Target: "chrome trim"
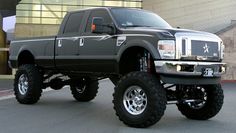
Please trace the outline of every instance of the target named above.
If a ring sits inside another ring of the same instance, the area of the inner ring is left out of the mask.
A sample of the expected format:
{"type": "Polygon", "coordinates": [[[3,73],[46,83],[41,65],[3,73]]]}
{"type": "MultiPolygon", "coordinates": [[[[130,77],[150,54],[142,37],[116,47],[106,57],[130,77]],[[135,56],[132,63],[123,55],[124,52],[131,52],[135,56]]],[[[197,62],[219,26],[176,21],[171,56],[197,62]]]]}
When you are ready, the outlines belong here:
{"type": "Polygon", "coordinates": [[[148,102],[147,96],[144,90],[139,86],[134,85],[129,87],[125,90],[123,97],[123,104],[127,112],[133,115],[139,115],[144,112],[147,106],[148,102]]]}
{"type": "MultiPolygon", "coordinates": [[[[100,38],[100,40],[104,40],[114,37],[125,36],[129,37],[127,36],[141,36],[150,37],[154,37],[153,35],[145,34],[118,34],[114,35],[110,35],[94,36],[81,36],[65,37],[59,37],[55,39],[57,40],[61,40],[59,39],[66,40],[71,40],[75,41],[82,38],[100,38]]],[[[31,39],[17,40],[11,41],[12,45],[14,43],[24,42],[28,42],[43,41],[50,41],[48,40],[52,41],[53,40],[54,42],[55,38],[43,38],[41,39],[31,39]]]]}
{"type": "Polygon", "coordinates": [[[58,40],[70,40],[75,41],[81,38],[82,37],[76,36],[74,37],[59,37],[55,39],[58,40]]]}
{"type": "Polygon", "coordinates": [[[181,57],[190,57],[192,55],[191,50],[192,52],[191,43],[192,40],[203,41],[218,42],[218,53],[220,54],[219,57],[220,59],[221,51],[221,44],[222,40],[217,36],[213,34],[204,32],[197,32],[193,33],[187,32],[179,32],[175,34],[176,40],[176,59],[180,59],[181,57]],[[186,55],[184,56],[183,56],[182,51],[182,40],[185,40],[186,44],[186,52],[185,50],[186,55]]]}
{"type": "Polygon", "coordinates": [[[155,66],[159,66],[164,64],[179,65],[226,65],[226,63],[211,62],[201,62],[187,61],[154,61],[155,65],[155,66]]]}
{"type": "Polygon", "coordinates": [[[35,39],[23,40],[19,40],[11,41],[11,44],[15,43],[24,42],[29,42],[42,41],[47,41],[51,40],[51,41],[56,39],[54,38],[47,38],[45,39],[35,39]]]}
{"type": "Polygon", "coordinates": [[[214,68],[214,77],[219,77],[226,72],[226,63],[214,62],[202,62],[184,61],[154,61],[156,72],[160,74],[164,74],[188,76],[200,76],[204,73],[202,73],[202,68],[214,68]],[[192,71],[178,70],[180,69],[178,68],[184,66],[191,66],[193,70],[192,71]]]}
{"type": "Polygon", "coordinates": [[[221,41],[220,47],[221,45],[220,50],[220,56],[222,60],[224,58],[224,54],[225,44],[224,46],[223,41],[221,41]]]}
{"type": "Polygon", "coordinates": [[[122,37],[123,36],[128,37],[132,36],[130,37],[135,36],[140,36],[151,37],[155,37],[153,35],[145,34],[118,34],[114,35],[109,35],[95,36],[80,36],[66,37],[58,37],[57,40],[59,39],[74,40],[74,41],[82,38],[99,38],[99,40],[106,40],[113,37],[122,37]]]}
{"type": "Polygon", "coordinates": [[[25,95],[28,91],[29,87],[29,80],[26,74],[24,74],[20,75],[20,77],[18,79],[18,90],[21,95],[25,95]]]}

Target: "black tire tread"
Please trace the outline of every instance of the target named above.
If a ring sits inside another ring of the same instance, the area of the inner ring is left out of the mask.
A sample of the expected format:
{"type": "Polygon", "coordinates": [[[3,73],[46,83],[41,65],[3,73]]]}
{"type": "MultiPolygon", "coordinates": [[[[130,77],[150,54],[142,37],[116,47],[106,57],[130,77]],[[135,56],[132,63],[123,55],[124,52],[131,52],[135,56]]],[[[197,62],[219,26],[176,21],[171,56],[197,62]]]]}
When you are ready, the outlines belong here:
{"type": "Polygon", "coordinates": [[[160,81],[153,75],[149,74],[145,72],[132,72],[122,77],[115,88],[115,92],[113,94],[114,100],[113,98],[114,109],[116,112],[116,114],[123,123],[127,125],[132,127],[143,128],[148,127],[154,124],[159,121],[164,114],[166,107],[167,100],[166,99],[166,92],[160,83],[160,81]],[[148,113],[145,113],[145,116],[142,117],[142,119],[137,119],[127,118],[127,115],[121,107],[120,99],[124,96],[120,96],[120,89],[121,89],[128,83],[133,80],[138,81],[143,83],[148,87],[149,95],[150,93],[148,103],[150,103],[150,108],[148,109],[148,113]]]}
{"type": "Polygon", "coordinates": [[[93,100],[96,96],[97,95],[99,86],[98,86],[99,84],[97,80],[88,80],[86,84],[86,87],[83,93],[78,93],[78,92],[75,87],[76,86],[71,85],[70,90],[71,88],[71,93],[76,100],[82,102],[87,102],[93,100]]]}
{"type": "Polygon", "coordinates": [[[14,93],[18,102],[22,104],[33,104],[37,102],[40,98],[42,92],[43,84],[42,77],[39,71],[35,65],[31,64],[25,64],[20,66],[15,75],[14,86],[14,93]],[[19,92],[18,87],[18,79],[22,73],[23,73],[27,74],[29,82],[29,88],[26,94],[27,95],[22,96],[19,92]]]}
{"type": "Polygon", "coordinates": [[[218,114],[218,113],[221,109],[223,105],[224,97],[223,91],[220,84],[216,84],[218,85],[207,85],[208,93],[208,99],[205,106],[202,108],[197,110],[195,109],[190,108],[188,105],[184,104],[177,104],[178,110],[185,116],[190,119],[199,120],[206,120],[211,118],[218,114]]]}

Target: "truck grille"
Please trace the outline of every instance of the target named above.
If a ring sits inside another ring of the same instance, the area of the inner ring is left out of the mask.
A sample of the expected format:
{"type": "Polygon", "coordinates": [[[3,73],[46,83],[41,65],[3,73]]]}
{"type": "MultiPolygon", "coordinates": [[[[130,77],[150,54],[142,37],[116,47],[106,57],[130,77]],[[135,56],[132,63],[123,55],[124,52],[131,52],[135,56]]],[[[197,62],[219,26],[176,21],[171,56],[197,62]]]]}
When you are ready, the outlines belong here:
{"type": "Polygon", "coordinates": [[[218,44],[218,42],[202,41],[195,40],[191,40],[191,52],[192,56],[198,56],[219,57],[218,44]]]}
{"type": "Polygon", "coordinates": [[[198,60],[215,61],[219,61],[221,57],[220,56],[220,44],[221,40],[218,38],[214,36],[208,34],[188,33],[177,33],[175,34],[176,40],[176,57],[177,59],[186,60],[198,60]]]}

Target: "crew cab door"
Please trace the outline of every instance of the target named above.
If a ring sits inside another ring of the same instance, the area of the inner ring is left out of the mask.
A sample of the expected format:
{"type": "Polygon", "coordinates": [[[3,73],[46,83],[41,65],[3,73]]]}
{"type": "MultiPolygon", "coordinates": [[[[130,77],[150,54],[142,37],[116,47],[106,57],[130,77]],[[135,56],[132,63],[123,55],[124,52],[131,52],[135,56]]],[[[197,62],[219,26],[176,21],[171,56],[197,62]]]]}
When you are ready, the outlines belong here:
{"type": "Polygon", "coordinates": [[[63,25],[64,27],[63,33],[57,36],[55,44],[55,59],[56,67],[61,70],[76,70],[78,66],[79,46],[80,38],[81,30],[80,30],[84,15],[84,12],[73,12],[75,13],[71,13],[64,19],[67,19],[67,22],[63,25]]]}
{"type": "Polygon", "coordinates": [[[108,34],[109,33],[99,33],[99,34],[91,32],[92,21],[94,17],[99,17],[103,18],[104,22],[104,24],[108,24],[113,25],[113,23],[112,19],[110,15],[106,9],[96,9],[91,11],[88,17],[87,24],[85,28],[85,32],[82,33],[83,42],[80,44],[79,51],[80,57],[84,59],[84,60],[81,65],[81,70],[95,72],[114,72],[115,68],[115,49],[117,38],[116,36],[108,34]]]}

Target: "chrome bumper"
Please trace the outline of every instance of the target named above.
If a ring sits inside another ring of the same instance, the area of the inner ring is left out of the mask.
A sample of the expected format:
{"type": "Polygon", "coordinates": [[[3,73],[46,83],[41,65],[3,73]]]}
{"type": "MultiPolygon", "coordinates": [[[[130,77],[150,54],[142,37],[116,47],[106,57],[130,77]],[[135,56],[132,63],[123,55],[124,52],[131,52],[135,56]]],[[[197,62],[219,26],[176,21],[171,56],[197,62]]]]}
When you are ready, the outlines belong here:
{"type": "Polygon", "coordinates": [[[201,62],[183,61],[154,61],[155,65],[156,72],[160,74],[185,76],[203,76],[203,70],[207,68],[211,68],[213,70],[213,74],[212,77],[219,77],[226,72],[226,63],[210,62],[201,62]]]}

